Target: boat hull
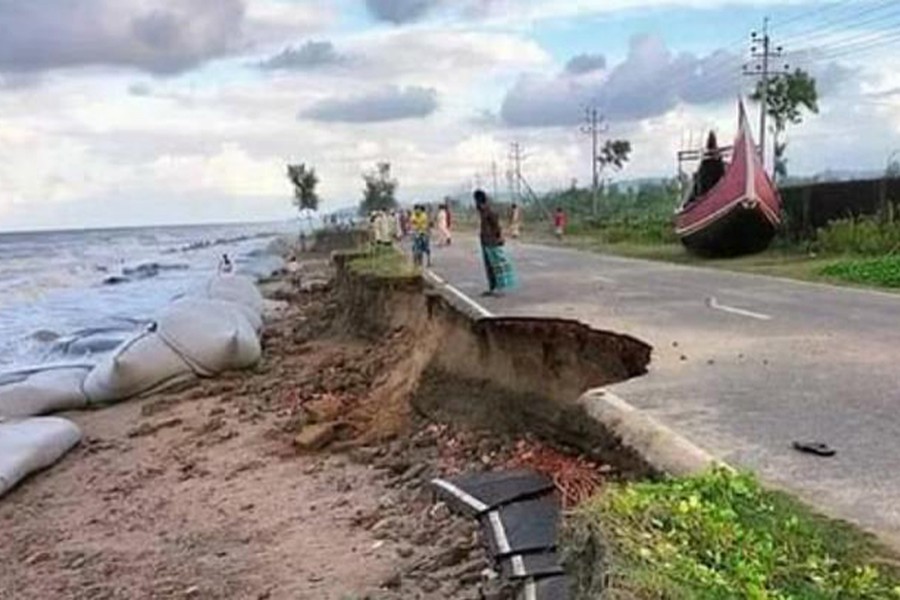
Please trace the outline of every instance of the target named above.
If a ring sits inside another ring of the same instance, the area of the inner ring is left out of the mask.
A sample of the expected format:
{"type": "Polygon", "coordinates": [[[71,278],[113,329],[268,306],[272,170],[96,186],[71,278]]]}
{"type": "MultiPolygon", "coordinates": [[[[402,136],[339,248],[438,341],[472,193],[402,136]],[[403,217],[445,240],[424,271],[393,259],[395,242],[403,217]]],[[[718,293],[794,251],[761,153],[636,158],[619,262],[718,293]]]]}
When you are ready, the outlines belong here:
{"type": "Polygon", "coordinates": [[[676,233],[686,247],[693,252],[706,257],[729,257],[759,252],[767,248],[774,237],[781,222],[781,197],[764,169],[754,143],[743,105],[739,102],[739,126],[731,162],[727,167],[724,174],[711,190],[702,196],[683,205],[675,217],[676,233]]]}
{"type": "Polygon", "coordinates": [[[682,243],[692,253],[708,258],[722,257],[726,258],[762,252],[770,245],[777,232],[777,228],[758,207],[747,207],[739,203],[714,222],[692,233],[680,236],[682,243]]]}

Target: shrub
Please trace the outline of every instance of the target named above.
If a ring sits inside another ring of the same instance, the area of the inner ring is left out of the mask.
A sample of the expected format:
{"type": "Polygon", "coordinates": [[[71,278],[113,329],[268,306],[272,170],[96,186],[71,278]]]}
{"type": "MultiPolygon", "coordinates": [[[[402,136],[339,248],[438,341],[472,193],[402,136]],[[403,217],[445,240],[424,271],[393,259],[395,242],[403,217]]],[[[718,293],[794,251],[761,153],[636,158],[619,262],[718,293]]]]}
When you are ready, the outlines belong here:
{"type": "Polygon", "coordinates": [[[891,254],[900,250],[900,223],[881,222],[868,216],[856,219],[845,219],[831,222],[828,226],[818,231],[816,247],[823,252],[837,254],[854,254],[868,256],[891,254]]]}
{"type": "Polygon", "coordinates": [[[824,276],[852,283],[866,284],[892,288],[900,288],[900,255],[889,255],[877,258],[846,259],[828,265],[819,272],[824,276]]]}
{"type": "Polygon", "coordinates": [[[743,598],[780,600],[857,599],[887,600],[900,598],[900,588],[884,571],[870,564],[875,556],[871,544],[848,527],[817,518],[784,495],[764,490],[752,476],[718,469],[701,476],[659,482],[624,484],[613,487],[580,509],[567,529],[566,558],[581,598],[701,599],[708,600],[743,598]]]}

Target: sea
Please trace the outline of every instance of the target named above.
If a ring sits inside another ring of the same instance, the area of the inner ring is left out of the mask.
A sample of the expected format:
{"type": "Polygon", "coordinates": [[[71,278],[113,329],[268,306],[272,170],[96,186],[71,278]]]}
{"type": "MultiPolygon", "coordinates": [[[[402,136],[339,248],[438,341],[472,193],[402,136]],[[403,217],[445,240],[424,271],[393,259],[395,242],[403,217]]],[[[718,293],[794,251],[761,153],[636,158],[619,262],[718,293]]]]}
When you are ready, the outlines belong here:
{"type": "MultiPolygon", "coordinates": [[[[237,271],[259,277],[279,267],[277,240],[310,228],[309,222],[289,222],[240,224],[0,233],[0,374],[22,368],[71,360],[72,352],[59,352],[74,347],[71,343],[86,334],[107,331],[120,333],[145,326],[175,297],[217,271],[223,255],[227,255],[237,271]]],[[[98,358],[80,355],[79,362],[98,358]]]]}

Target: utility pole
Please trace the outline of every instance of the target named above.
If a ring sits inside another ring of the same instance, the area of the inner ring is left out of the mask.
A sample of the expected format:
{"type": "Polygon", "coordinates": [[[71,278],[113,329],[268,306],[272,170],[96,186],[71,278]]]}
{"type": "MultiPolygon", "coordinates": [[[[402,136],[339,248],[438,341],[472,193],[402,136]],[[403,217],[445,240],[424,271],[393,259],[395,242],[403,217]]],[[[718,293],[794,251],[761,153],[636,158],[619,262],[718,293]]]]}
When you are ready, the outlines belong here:
{"type": "Polygon", "coordinates": [[[524,159],[523,149],[520,143],[516,141],[510,145],[510,155],[509,155],[512,166],[513,178],[513,191],[516,203],[521,203],[521,183],[522,179],[521,170],[521,165],[524,159]]]}
{"type": "Polygon", "coordinates": [[[748,65],[744,65],[744,74],[749,76],[758,77],[761,84],[760,104],[760,125],[759,136],[761,161],[764,169],[766,164],[766,125],[768,106],[769,81],[772,74],[770,70],[771,64],[771,59],[781,57],[784,49],[780,46],[773,49],[772,42],[769,32],[769,18],[765,17],[761,34],[755,31],[751,32],[751,57],[758,61],[752,70],[748,65]]]}
{"type": "Polygon", "coordinates": [[[605,125],[605,119],[600,115],[596,106],[593,105],[585,109],[585,124],[581,127],[582,132],[591,136],[592,148],[591,156],[592,170],[592,214],[595,218],[598,213],[599,170],[599,148],[598,137],[600,132],[606,130],[605,125]]]}

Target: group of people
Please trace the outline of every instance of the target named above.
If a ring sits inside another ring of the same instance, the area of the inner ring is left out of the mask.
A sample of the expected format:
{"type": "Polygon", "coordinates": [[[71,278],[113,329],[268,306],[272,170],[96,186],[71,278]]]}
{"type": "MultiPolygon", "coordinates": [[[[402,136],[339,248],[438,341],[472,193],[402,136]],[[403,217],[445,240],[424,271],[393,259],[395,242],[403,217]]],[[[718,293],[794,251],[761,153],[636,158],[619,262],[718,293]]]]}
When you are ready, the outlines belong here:
{"type": "Polygon", "coordinates": [[[412,210],[373,211],[370,215],[370,230],[372,239],[376,245],[390,245],[408,238],[412,240],[413,257],[417,264],[431,264],[431,239],[434,234],[437,246],[449,246],[452,242],[452,218],[449,206],[445,203],[438,206],[436,212],[432,214],[424,204],[415,204],[412,210]]]}
{"type": "MultiPolygon", "coordinates": [[[[446,246],[452,245],[452,216],[448,205],[442,203],[432,215],[424,204],[416,204],[411,211],[373,211],[370,215],[370,231],[375,245],[391,245],[410,236],[414,262],[418,265],[431,266],[431,240],[434,233],[437,245],[446,246]]],[[[494,209],[486,193],[479,189],[473,195],[480,222],[479,235],[482,257],[488,286],[482,296],[498,296],[517,285],[517,274],[505,247],[505,240],[500,217],[494,209]]],[[[520,237],[523,220],[522,208],[512,203],[508,218],[508,233],[514,239],[520,237]]],[[[565,223],[557,220],[556,224],[559,234],[565,223]]]]}

